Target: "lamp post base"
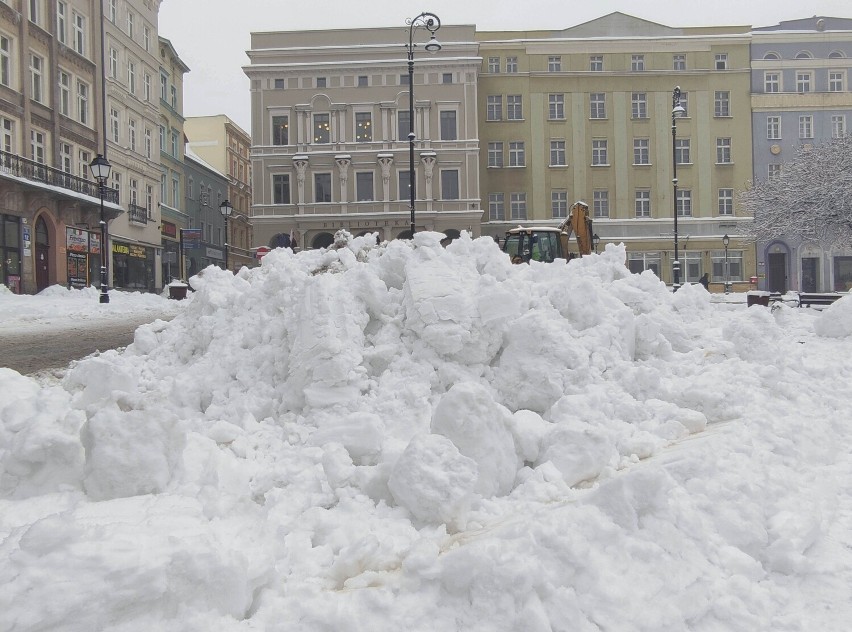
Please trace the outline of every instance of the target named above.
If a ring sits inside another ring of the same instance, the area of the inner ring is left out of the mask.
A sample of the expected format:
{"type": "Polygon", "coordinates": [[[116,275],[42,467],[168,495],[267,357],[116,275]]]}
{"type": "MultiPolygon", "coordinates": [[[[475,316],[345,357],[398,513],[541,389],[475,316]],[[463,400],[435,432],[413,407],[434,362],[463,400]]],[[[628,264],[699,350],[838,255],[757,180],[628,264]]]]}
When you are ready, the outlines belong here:
{"type": "Polygon", "coordinates": [[[102,287],[101,292],[99,299],[100,304],[109,303],[110,299],[106,289],[102,287]]]}

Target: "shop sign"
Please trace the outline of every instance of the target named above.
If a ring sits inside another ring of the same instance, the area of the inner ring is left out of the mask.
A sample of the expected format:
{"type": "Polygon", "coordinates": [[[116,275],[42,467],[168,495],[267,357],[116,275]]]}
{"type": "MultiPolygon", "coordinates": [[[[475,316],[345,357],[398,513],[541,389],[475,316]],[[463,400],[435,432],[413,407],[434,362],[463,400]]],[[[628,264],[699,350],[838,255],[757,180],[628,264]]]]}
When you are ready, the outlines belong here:
{"type": "Polygon", "coordinates": [[[218,260],[223,259],[223,251],[213,248],[208,247],[206,250],[206,256],[211,259],[215,259],[218,260]]]}
{"type": "Polygon", "coordinates": [[[84,253],[89,251],[89,231],[78,229],[71,227],[66,227],[66,245],[68,251],[73,252],[84,253]]]}
{"type": "Polygon", "coordinates": [[[129,255],[129,246],[123,244],[117,243],[113,243],[112,251],[116,254],[120,254],[129,255]]]}
{"type": "Polygon", "coordinates": [[[173,223],[163,221],[161,228],[161,234],[168,237],[177,238],[177,226],[173,223]]]}
{"type": "Polygon", "coordinates": [[[180,229],[181,239],[184,248],[191,249],[200,248],[202,240],[202,233],[201,229],[180,229]]]}
{"type": "Polygon", "coordinates": [[[128,249],[128,253],[130,257],[145,259],[146,257],[146,250],[143,246],[131,245],[128,249]]]}
{"type": "Polygon", "coordinates": [[[90,233],[89,238],[89,252],[93,254],[101,254],[101,242],[100,235],[96,233],[90,233]]]}
{"type": "Polygon", "coordinates": [[[88,257],[84,254],[76,252],[69,252],[67,260],[67,273],[68,281],[72,287],[81,288],[87,285],[88,281],[88,257]]]}

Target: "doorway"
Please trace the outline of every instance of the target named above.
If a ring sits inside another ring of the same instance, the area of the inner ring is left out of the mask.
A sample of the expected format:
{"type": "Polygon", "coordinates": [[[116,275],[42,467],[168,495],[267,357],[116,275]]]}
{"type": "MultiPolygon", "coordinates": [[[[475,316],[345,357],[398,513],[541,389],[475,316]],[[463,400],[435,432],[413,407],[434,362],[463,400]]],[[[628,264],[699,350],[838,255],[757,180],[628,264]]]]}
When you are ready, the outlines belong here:
{"type": "Polygon", "coordinates": [[[50,268],[50,246],[47,225],[44,219],[41,216],[36,223],[36,242],[35,246],[36,266],[36,284],[37,292],[42,291],[50,285],[50,276],[49,272],[50,268]]]}
{"type": "Polygon", "coordinates": [[[817,292],[819,284],[819,258],[813,257],[802,257],[801,291],[806,292],[817,292]]]}
{"type": "Polygon", "coordinates": [[[768,256],[768,291],[773,292],[785,293],[787,290],[787,257],[786,253],[770,253],[768,256]]]}

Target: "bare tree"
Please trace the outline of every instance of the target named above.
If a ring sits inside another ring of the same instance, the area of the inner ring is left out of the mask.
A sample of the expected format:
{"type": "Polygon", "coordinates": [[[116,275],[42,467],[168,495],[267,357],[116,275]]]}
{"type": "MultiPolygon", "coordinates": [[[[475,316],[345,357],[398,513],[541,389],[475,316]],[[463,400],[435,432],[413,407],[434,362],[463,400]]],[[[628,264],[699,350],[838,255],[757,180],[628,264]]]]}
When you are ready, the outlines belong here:
{"type": "Polygon", "coordinates": [[[852,245],[852,136],[844,136],[811,146],[803,145],[798,148],[793,159],[783,164],[779,175],[755,182],[745,191],[740,194],[741,207],[754,217],[754,222],[745,229],[747,236],[757,241],[766,241],[784,236],[797,236],[804,241],[828,247],[852,245]]]}

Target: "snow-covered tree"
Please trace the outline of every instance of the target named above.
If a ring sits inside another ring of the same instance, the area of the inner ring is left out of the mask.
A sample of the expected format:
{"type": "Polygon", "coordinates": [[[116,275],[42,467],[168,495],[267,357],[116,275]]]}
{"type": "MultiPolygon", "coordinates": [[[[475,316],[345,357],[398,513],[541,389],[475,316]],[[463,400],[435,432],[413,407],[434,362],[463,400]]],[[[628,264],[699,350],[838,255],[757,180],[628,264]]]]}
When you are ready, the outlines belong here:
{"type": "Polygon", "coordinates": [[[748,236],[758,241],[767,241],[775,238],[797,236],[808,242],[827,246],[852,246],[852,136],[846,136],[810,146],[803,145],[798,148],[793,159],[783,164],[779,175],[755,182],[740,195],[741,208],[754,217],[754,222],[745,229],[748,236]]]}

